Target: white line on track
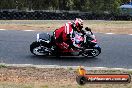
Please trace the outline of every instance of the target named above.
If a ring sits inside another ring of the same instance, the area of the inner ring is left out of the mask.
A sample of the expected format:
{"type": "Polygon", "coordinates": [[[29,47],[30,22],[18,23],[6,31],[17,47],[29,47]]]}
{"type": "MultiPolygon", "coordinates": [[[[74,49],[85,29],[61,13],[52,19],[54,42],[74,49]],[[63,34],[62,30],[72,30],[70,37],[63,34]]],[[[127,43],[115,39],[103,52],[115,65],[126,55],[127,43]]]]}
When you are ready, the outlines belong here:
{"type": "Polygon", "coordinates": [[[36,31],[34,30],[22,30],[25,31],[36,31]]]}
{"type": "MultiPolygon", "coordinates": [[[[104,34],[111,35],[116,33],[106,33],[104,34]]],[[[30,31],[28,32],[32,31],[36,31],[34,30],[22,30],[25,31],[30,31]]],[[[0,31],[3,31],[8,29],[0,29],[0,31]]],[[[132,34],[128,34],[128,35],[132,35],[132,34]]]]}
{"type": "Polygon", "coordinates": [[[5,29],[0,29],[1,30],[7,30],[5,29]]]}
{"type": "Polygon", "coordinates": [[[132,35],[132,34],[128,34],[128,35],[132,35]]]}
{"type": "MultiPolygon", "coordinates": [[[[52,65],[39,65],[25,64],[10,64],[0,63],[2,65],[9,66],[22,67],[31,67],[44,68],[63,68],[67,69],[70,68],[77,69],[80,67],[78,66],[66,66],[52,65]]],[[[128,71],[132,71],[132,69],[122,68],[115,68],[101,67],[90,67],[80,66],[87,70],[121,70],[128,71]]]]}
{"type": "Polygon", "coordinates": [[[106,33],[104,34],[109,34],[110,35],[115,33],[106,33]]]}

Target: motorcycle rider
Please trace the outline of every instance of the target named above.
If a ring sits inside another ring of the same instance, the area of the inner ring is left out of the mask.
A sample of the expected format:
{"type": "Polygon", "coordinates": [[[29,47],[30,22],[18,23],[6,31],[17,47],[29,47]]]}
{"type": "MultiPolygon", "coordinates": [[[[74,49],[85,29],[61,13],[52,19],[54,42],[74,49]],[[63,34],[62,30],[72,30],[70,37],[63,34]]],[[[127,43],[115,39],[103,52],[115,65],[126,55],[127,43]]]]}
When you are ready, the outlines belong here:
{"type": "Polygon", "coordinates": [[[74,39],[76,38],[74,38],[76,33],[81,33],[83,27],[83,23],[82,19],[78,18],[77,17],[74,21],[66,23],[66,24],[58,29],[57,28],[54,32],[54,34],[56,45],[59,47],[57,48],[64,50],[62,49],[66,49],[79,48],[81,46],[76,45],[74,41],[76,41],[74,39]]]}

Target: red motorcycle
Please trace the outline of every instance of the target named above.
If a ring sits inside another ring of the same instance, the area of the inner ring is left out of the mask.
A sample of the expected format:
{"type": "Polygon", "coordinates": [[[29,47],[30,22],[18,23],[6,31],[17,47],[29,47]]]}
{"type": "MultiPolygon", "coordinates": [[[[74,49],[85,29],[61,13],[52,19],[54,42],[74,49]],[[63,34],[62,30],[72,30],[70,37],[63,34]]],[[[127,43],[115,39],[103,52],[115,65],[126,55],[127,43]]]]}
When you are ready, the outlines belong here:
{"type": "Polygon", "coordinates": [[[83,33],[78,33],[74,36],[76,37],[71,40],[75,43],[73,44],[77,44],[75,45],[80,46],[80,48],[65,48],[64,50],[60,50],[60,48],[59,48],[60,46],[56,46],[54,39],[54,35],[51,35],[47,33],[43,33],[37,34],[37,41],[33,42],[30,46],[30,49],[31,53],[35,54],[33,55],[42,56],[79,56],[90,57],[94,57],[98,56],[101,52],[101,49],[97,43],[97,41],[94,34],[90,31],[85,31],[85,33],[81,34],[83,33]]]}

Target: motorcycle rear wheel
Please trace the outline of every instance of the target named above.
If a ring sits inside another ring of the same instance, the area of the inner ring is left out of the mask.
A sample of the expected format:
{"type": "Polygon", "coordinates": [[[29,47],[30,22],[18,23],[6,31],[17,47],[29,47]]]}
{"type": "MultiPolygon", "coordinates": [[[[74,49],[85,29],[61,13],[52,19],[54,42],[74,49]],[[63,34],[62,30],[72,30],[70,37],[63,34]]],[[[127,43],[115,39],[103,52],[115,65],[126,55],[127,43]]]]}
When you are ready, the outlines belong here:
{"type": "Polygon", "coordinates": [[[47,53],[42,51],[42,47],[44,48],[48,48],[44,46],[41,46],[40,47],[40,43],[36,41],[34,42],[30,45],[30,49],[31,53],[32,53],[37,56],[44,56],[49,54],[47,53]]]}

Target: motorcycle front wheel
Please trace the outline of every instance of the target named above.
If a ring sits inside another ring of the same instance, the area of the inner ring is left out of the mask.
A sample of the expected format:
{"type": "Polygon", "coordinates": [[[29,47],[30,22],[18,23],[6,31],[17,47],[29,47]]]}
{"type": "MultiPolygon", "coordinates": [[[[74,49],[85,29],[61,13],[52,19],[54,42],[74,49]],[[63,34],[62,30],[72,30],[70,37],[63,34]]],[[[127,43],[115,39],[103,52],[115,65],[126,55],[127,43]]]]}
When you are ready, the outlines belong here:
{"type": "Polygon", "coordinates": [[[99,47],[94,47],[93,49],[89,49],[83,50],[85,51],[81,54],[85,57],[88,57],[93,58],[97,56],[101,53],[101,48],[99,47]]]}

